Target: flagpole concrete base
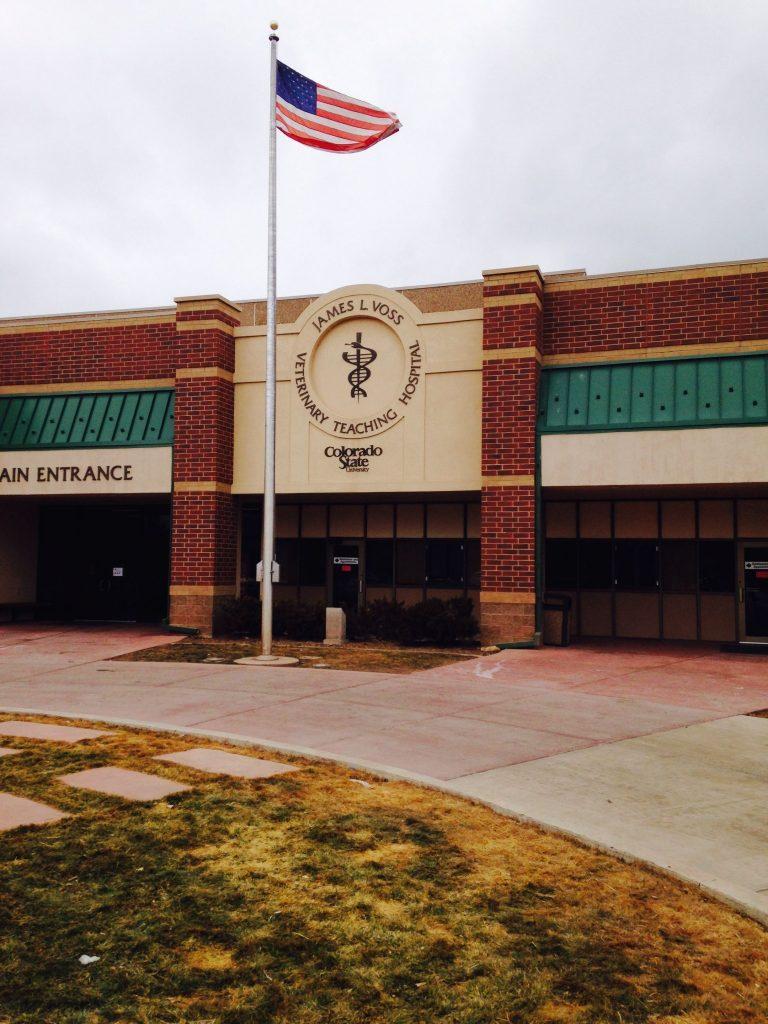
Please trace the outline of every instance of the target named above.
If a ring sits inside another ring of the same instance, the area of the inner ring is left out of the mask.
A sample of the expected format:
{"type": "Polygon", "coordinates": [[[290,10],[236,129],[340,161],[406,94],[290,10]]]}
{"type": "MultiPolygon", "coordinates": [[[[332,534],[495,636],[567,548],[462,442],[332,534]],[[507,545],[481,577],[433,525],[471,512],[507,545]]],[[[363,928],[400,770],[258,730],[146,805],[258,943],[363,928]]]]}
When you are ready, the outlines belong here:
{"type": "Polygon", "coordinates": [[[235,664],[266,668],[295,666],[299,664],[299,659],[287,656],[267,655],[262,655],[254,657],[247,657],[236,659],[235,664]]]}

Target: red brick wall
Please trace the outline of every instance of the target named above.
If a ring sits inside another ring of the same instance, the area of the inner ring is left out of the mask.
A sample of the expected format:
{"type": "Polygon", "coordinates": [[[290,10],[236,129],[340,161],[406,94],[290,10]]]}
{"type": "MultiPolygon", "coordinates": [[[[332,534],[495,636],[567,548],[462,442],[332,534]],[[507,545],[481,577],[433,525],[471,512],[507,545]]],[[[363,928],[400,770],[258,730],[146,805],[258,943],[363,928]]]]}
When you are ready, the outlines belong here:
{"type": "Polygon", "coordinates": [[[484,487],[482,498],[482,529],[481,536],[482,558],[482,590],[494,593],[510,592],[517,593],[532,593],[536,587],[535,544],[535,489],[531,486],[513,487],[484,487]]]}
{"type": "Polygon", "coordinates": [[[536,437],[536,415],[540,368],[538,361],[533,358],[485,358],[483,364],[482,399],[482,476],[528,475],[534,472],[536,437]]]}
{"type": "Polygon", "coordinates": [[[513,277],[505,273],[502,280],[486,277],[484,294],[482,409],[482,506],[481,549],[482,553],[481,626],[483,637],[488,642],[520,640],[532,636],[535,626],[536,567],[535,562],[535,501],[536,419],[541,347],[543,338],[542,281],[538,273],[527,271],[513,277]]]}
{"type": "Polygon", "coordinates": [[[174,493],[171,586],[200,587],[233,586],[235,578],[237,524],[235,506],[230,494],[181,491],[174,493]]]}
{"type": "Polygon", "coordinates": [[[203,315],[196,313],[184,314],[181,310],[177,317],[177,322],[186,324],[196,321],[203,321],[207,324],[199,330],[184,329],[178,333],[175,357],[175,368],[218,366],[230,372],[234,371],[235,348],[231,327],[231,319],[216,312],[216,317],[222,323],[222,327],[210,327],[211,314],[203,315]],[[224,328],[224,324],[229,324],[230,329],[224,328]]]}
{"type": "Polygon", "coordinates": [[[173,377],[176,360],[176,330],[173,321],[164,322],[119,326],[98,325],[90,328],[84,325],[66,329],[0,334],[0,386],[132,380],[173,377]]]}
{"type": "Polygon", "coordinates": [[[615,350],[763,339],[768,337],[768,272],[696,277],[693,269],[690,277],[655,280],[651,278],[624,284],[607,281],[604,286],[596,282],[582,288],[555,284],[545,289],[544,314],[544,351],[546,355],[576,355],[597,350],[615,350]]]}
{"type": "Polygon", "coordinates": [[[233,473],[234,409],[234,384],[230,381],[214,377],[196,378],[179,377],[176,382],[174,477],[175,482],[204,481],[232,482],[233,473]]]}
{"type": "Polygon", "coordinates": [[[218,602],[229,593],[234,593],[236,580],[237,506],[230,492],[233,471],[234,387],[231,377],[234,367],[235,348],[233,329],[239,320],[219,303],[178,299],[177,318],[176,394],[172,549],[171,554],[171,620],[174,625],[195,626],[211,632],[218,602]]]}

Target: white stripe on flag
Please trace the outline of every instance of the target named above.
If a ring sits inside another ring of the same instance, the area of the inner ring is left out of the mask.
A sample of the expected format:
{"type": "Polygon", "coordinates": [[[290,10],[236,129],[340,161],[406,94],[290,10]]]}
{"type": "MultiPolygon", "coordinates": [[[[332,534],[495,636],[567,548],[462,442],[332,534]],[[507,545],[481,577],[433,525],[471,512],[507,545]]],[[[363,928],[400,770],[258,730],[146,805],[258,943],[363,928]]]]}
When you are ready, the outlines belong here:
{"type": "Polygon", "coordinates": [[[329,141],[357,143],[370,137],[370,133],[362,137],[348,133],[340,127],[326,128],[322,126],[314,126],[311,122],[309,125],[303,124],[295,118],[283,112],[278,109],[278,113],[282,118],[285,124],[292,130],[301,131],[313,131],[317,133],[317,137],[325,139],[329,141]]]}
{"type": "MultiPolygon", "coordinates": [[[[361,128],[346,124],[346,123],[319,115],[315,115],[297,108],[280,97],[278,97],[277,102],[278,109],[281,109],[288,118],[292,114],[310,121],[320,127],[324,125],[335,128],[351,134],[366,137],[371,136],[371,130],[367,128],[361,128]]],[[[358,115],[350,115],[354,118],[358,115]]]]}
{"type": "Polygon", "coordinates": [[[371,116],[378,115],[390,120],[395,116],[380,108],[376,107],[365,101],[338,92],[318,84],[317,89],[318,97],[322,97],[330,101],[334,100],[338,100],[344,103],[350,103],[365,109],[371,116]]]}
{"type": "Polygon", "coordinates": [[[278,123],[284,124],[290,134],[302,134],[310,138],[312,138],[332,144],[343,146],[347,144],[352,145],[356,141],[352,138],[345,139],[338,136],[324,133],[290,121],[278,111],[277,118],[278,123]]]}

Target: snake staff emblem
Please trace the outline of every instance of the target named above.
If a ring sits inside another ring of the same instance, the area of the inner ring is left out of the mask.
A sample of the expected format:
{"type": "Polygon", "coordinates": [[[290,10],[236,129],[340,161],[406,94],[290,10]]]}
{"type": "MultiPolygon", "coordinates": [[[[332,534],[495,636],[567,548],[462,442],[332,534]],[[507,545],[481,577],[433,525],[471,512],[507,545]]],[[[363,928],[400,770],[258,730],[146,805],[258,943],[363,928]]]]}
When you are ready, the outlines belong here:
{"type": "Polygon", "coordinates": [[[377,351],[362,344],[362,333],[357,332],[355,341],[348,344],[350,351],[342,351],[343,360],[354,367],[348,375],[348,380],[351,386],[350,396],[358,400],[362,397],[367,397],[367,393],[362,385],[371,377],[370,365],[377,357],[377,351]]]}

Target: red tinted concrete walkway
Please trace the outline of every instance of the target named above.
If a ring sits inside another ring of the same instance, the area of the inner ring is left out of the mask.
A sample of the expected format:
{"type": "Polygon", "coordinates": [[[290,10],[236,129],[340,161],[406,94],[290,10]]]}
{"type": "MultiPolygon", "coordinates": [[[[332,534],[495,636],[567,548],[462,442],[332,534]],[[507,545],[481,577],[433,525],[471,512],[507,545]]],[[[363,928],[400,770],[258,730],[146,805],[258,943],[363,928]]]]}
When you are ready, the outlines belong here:
{"type": "Polygon", "coordinates": [[[31,622],[0,624],[0,673],[18,665],[44,670],[47,666],[58,667],[112,658],[135,651],[172,642],[174,637],[153,625],[82,625],[31,622]]]}
{"type": "Polygon", "coordinates": [[[240,666],[104,661],[129,648],[167,641],[167,636],[106,630],[41,634],[20,639],[16,627],[0,627],[0,708],[85,717],[194,731],[331,758],[447,788],[661,865],[724,894],[758,914],[768,911],[768,816],[768,720],[743,717],[748,712],[768,707],[768,659],[691,645],[625,644],[508,652],[407,676],[315,669],[256,669],[240,666]]]}

